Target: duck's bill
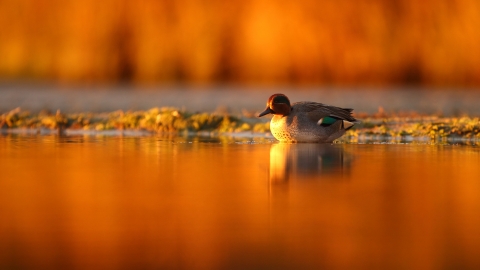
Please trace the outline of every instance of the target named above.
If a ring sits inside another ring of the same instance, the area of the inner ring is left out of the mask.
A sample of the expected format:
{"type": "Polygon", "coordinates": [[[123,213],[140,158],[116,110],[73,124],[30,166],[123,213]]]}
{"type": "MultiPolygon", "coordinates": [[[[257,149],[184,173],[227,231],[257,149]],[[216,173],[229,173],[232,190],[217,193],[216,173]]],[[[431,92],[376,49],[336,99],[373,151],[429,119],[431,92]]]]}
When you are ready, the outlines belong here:
{"type": "Polygon", "coordinates": [[[273,113],[273,112],[268,106],[263,112],[258,115],[258,117],[261,117],[265,115],[273,113]]]}

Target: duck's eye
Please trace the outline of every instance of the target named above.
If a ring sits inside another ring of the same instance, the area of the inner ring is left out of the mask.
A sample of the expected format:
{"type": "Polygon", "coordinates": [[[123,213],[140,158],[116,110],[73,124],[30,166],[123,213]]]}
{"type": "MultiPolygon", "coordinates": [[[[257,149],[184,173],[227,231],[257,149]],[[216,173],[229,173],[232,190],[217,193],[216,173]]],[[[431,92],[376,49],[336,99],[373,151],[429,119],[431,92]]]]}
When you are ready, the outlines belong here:
{"type": "Polygon", "coordinates": [[[272,104],[273,103],[281,103],[290,104],[290,103],[287,97],[285,96],[278,96],[274,97],[272,104]]]}

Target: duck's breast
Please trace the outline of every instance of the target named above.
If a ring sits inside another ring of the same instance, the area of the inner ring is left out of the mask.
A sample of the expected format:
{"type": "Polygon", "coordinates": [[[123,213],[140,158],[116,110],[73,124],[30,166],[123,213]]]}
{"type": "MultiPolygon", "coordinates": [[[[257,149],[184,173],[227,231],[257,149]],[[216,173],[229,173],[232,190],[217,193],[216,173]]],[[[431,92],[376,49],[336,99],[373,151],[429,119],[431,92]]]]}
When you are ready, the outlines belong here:
{"type": "Polygon", "coordinates": [[[296,131],[292,124],[292,118],[288,117],[289,116],[274,115],[274,116],[271,121],[270,125],[270,129],[272,134],[277,140],[282,141],[295,141],[296,133],[296,131]]]}

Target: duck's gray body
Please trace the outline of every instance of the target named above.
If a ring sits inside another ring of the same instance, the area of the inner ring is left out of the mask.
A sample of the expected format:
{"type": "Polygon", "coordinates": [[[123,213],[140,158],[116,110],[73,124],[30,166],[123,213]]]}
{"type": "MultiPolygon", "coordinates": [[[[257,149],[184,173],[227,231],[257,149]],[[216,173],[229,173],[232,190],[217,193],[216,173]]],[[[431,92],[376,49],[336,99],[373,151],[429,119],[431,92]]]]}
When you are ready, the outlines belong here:
{"type": "Polygon", "coordinates": [[[345,109],[314,102],[297,102],[292,105],[290,113],[287,115],[275,114],[271,120],[270,129],[274,137],[278,140],[284,142],[322,142],[326,143],[331,142],[345,134],[346,130],[351,127],[356,120],[351,114],[352,109],[345,109]],[[328,124],[325,123],[327,118],[328,124]]]}

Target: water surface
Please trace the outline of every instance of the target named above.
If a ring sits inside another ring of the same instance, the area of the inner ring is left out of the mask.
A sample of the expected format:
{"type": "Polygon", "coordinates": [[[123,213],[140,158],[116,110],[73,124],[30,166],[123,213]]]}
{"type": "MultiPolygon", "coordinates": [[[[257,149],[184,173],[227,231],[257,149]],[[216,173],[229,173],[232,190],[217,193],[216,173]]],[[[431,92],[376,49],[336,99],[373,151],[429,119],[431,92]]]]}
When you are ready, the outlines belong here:
{"type": "Polygon", "coordinates": [[[123,137],[73,137],[3,135],[0,139],[0,269],[325,269],[478,269],[480,262],[480,148],[469,146],[350,144],[321,145],[311,144],[279,144],[266,139],[123,137]]]}

